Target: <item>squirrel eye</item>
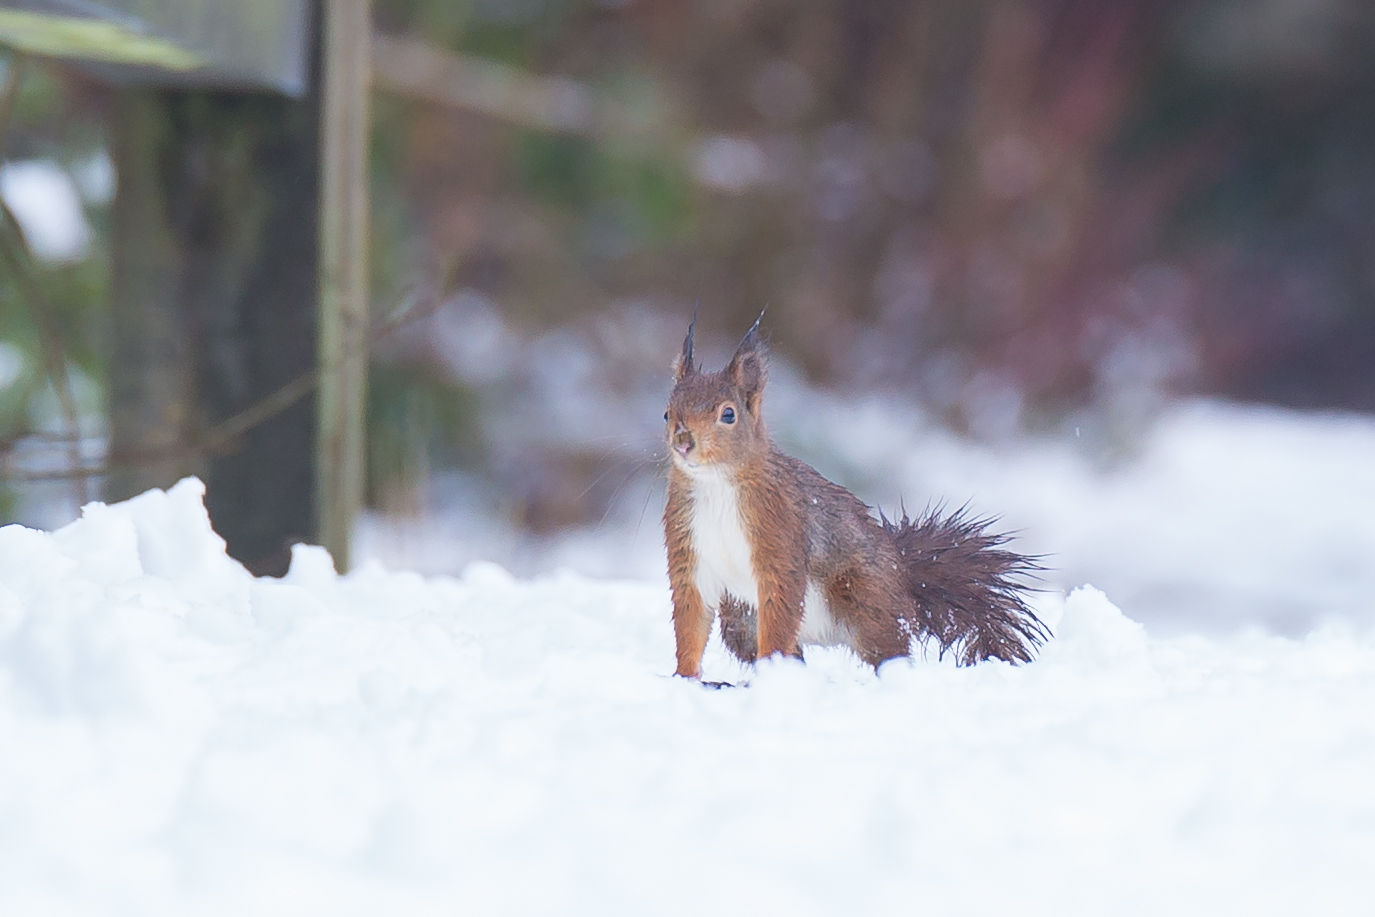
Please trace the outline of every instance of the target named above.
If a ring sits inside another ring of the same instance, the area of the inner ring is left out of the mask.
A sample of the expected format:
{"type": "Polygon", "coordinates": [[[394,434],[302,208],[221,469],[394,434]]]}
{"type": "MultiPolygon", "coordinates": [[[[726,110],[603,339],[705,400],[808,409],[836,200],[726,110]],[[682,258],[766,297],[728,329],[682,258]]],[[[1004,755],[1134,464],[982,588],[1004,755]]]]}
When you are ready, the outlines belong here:
{"type": "Polygon", "coordinates": [[[728,424],[733,424],[737,418],[733,407],[727,406],[722,411],[720,417],[721,422],[728,424]]]}
{"type": "Polygon", "coordinates": [[[664,414],[664,421],[668,423],[669,417],[667,410],[664,414]]]}

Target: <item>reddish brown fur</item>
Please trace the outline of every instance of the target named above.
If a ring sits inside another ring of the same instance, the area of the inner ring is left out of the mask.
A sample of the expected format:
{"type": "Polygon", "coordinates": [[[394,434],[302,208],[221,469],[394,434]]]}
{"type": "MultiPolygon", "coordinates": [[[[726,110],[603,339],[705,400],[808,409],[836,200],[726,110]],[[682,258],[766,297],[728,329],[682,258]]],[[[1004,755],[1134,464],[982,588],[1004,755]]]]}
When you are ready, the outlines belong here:
{"type": "Polygon", "coordinates": [[[669,485],[669,497],[664,517],[667,543],[674,546],[668,552],[670,581],[673,598],[673,619],[677,652],[677,674],[689,677],[700,677],[700,663],[709,638],[713,615],[703,600],[693,580],[696,560],[689,534],[687,514],[690,510],[690,499],[681,493],[685,480],[675,480],[671,475],[669,485]]]}
{"type": "Polygon", "coordinates": [[[991,657],[1024,662],[1046,634],[1008,577],[1036,568],[1031,560],[997,548],[1004,540],[958,514],[942,521],[934,512],[912,523],[904,517],[896,526],[874,518],[866,504],[807,465],[776,450],[761,417],[766,355],[755,324],[725,369],[718,373],[700,373],[693,363],[691,328],[675,367],[675,385],[666,415],[671,456],[665,524],[679,675],[698,679],[714,613],[696,585],[697,554],[692,527],[694,483],[684,466],[724,473],[735,485],[741,526],[748,542],[760,606],[756,611],[736,596],[723,595],[719,609],[723,642],[746,663],[775,654],[800,657],[799,635],[808,580],[823,590],[833,618],[849,630],[853,649],[871,666],[910,653],[914,642],[937,641],[942,652],[955,645],[958,661],[968,663],[991,657]],[[735,411],[735,423],[722,421],[727,407],[735,411]]]}

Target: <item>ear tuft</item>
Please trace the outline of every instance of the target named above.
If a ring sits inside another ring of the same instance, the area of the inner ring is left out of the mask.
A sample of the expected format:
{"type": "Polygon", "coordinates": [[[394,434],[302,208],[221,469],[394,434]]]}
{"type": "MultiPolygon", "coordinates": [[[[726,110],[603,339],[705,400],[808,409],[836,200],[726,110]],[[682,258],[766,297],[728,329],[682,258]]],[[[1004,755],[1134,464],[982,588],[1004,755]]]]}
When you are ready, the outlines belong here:
{"type": "Polygon", "coordinates": [[[767,349],[759,330],[759,319],[757,319],[740,343],[736,351],[724,372],[725,376],[743,391],[747,409],[757,417],[759,404],[766,381],[766,371],[767,349]]]}
{"type": "Polygon", "coordinates": [[[697,318],[696,308],[680,354],[675,360],[673,368],[675,382],[681,381],[685,377],[694,373],[693,350],[695,326],[697,318]]]}

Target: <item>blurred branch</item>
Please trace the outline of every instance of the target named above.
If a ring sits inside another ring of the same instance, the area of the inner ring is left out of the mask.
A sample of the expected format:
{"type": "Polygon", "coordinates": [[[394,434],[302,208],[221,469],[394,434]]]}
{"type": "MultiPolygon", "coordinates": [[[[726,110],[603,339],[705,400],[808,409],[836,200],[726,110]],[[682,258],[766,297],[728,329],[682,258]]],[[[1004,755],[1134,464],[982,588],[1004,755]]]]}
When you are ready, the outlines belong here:
{"type": "MultiPolygon", "coordinates": [[[[169,449],[127,454],[119,462],[106,462],[95,465],[81,465],[79,457],[63,470],[26,472],[6,469],[4,480],[19,482],[82,480],[107,474],[115,470],[131,469],[172,459],[199,458],[226,451],[238,437],[290,407],[315,389],[324,374],[338,367],[333,363],[327,363],[290,381],[268,395],[208,430],[197,443],[169,449]]],[[[413,293],[383,322],[374,327],[366,339],[364,349],[347,354],[344,359],[365,359],[373,346],[402,327],[433,314],[443,302],[438,296],[424,296],[425,306],[417,307],[421,294],[413,293]]],[[[2,443],[0,455],[12,449],[13,443],[2,443]]]]}
{"type": "Polygon", "coordinates": [[[46,370],[59,402],[62,415],[70,436],[78,435],[78,414],[60,338],[55,327],[53,308],[37,282],[30,254],[21,227],[7,203],[0,199],[0,214],[4,223],[4,233],[0,240],[0,255],[13,274],[23,294],[28,301],[40,339],[46,370]]]}
{"type": "Polygon", "coordinates": [[[378,33],[373,36],[373,78],[376,89],[482,114],[526,128],[587,136],[611,136],[664,143],[666,120],[661,111],[643,112],[611,101],[580,82],[568,78],[539,76],[486,60],[440,50],[420,40],[378,33]]]}
{"type": "MultiPolygon", "coordinates": [[[[39,338],[46,374],[57,398],[68,441],[68,458],[73,467],[81,465],[79,415],[67,368],[66,356],[56,327],[55,312],[37,280],[33,259],[22,228],[7,203],[0,197],[0,215],[3,219],[3,230],[0,234],[0,257],[12,273],[22,296],[27,302],[39,338]]],[[[23,76],[26,56],[16,53],[11,59],[5,87],[0,97],[0,163],[4,160],[4,147],[23,76]]],[[[77,502],[84,502],[88,494],[84,483],[78,486],[77,502]]]]}
{"type": "Polygon", "coordinates": [[[0,96],[0,160],[3,160],[15,105],[17,101],[24,71],[27,66],[27,55],[15,52],[8,56],[7,77],[3,92],[0,96]]]}

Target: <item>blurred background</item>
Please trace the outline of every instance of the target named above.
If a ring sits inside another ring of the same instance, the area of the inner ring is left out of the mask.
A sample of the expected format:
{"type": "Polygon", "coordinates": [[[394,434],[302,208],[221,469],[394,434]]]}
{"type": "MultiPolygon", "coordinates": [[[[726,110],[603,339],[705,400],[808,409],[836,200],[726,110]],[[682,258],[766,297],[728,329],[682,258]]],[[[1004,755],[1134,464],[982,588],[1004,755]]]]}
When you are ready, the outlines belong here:
{"type": "MultiPolygon", "coordinates": [[[[358,555],[426,572],[457,572],[474,559],[493,559],[524,575],[567,565],[598,575],[660,576],[660,426],[670,367],[696,303],[706,365],[719,364],[762,308],[775,356],[768,406],[777,439],[872,501],[918,507],[940,498],[1006,517],[1067,574],[1113,580],[1074,546],[1105,543],[1100,526],[1077,531],[1038,515],[1027,494],[1050,479],[995,471],[985,478],[901,462],[938,454],[949,468],[1018,467],[1051,449],[1093,477],[1138,473],[1162,421],[1182,399],[1206,398],[1314,411],[1375,411],[1375,5],[1357,0],[374,0],[370,269],[375,335],[368,393],[367,508],[358,530],[358,555]]],[[[30,57],[6,104],[0,191],[31,250],[32,274],[0,264],[0,446],[4,451],[3,520],[50,527],[72,519],[82,501],[110,495],[111,412],[118,409],[118,247],[161,244],[115,213],[137,128],[127,91],[95,67],[30,57]],[[55,391],[33,296],[44,299],[70,384],[69,399],[55,391]]],[[[165,130],[190,137],[177,174],[223,176],[257,124],[300,118],[278,104],[292,89],[191,92],[165,130]]],[[[175,232],[213,237],[258,199],[238,186],[175,232]]],[[[1283,629],[1303,616],[1292,607],[1260,608],[1245,588],[1204,598],[1283,629]]],[[[263,140],[241,168],[246,181],[292,154],[263,140]]],[[[1168,429],[1217,430],[1237,421],[1196,408],[1168,429]]],[[[239,555],[258,572],[281,572],[282,552],[256,548],[239,555]]],[[[219,310],[179,333],[224,344],[219,310]]],[[[300,322],[268,331],[309,352],[315,328],[300,322]]],[[[1119,591],[1147,597],[1179,568],[1163,568],[1119,591]]],[[[1089,516],[1101,500],[1050,496],[1049,503],[1089,516]]],[[[1152,607],[1182,609],[1178,582],[1152,607]]],[[[174,470],[207,473],[194,456],[174,470]]],[[[1133,549],[1123,520],[1119,555],[1133,549]]],[[[197,282],[217,297],[213,271],[197,282]]]]}

